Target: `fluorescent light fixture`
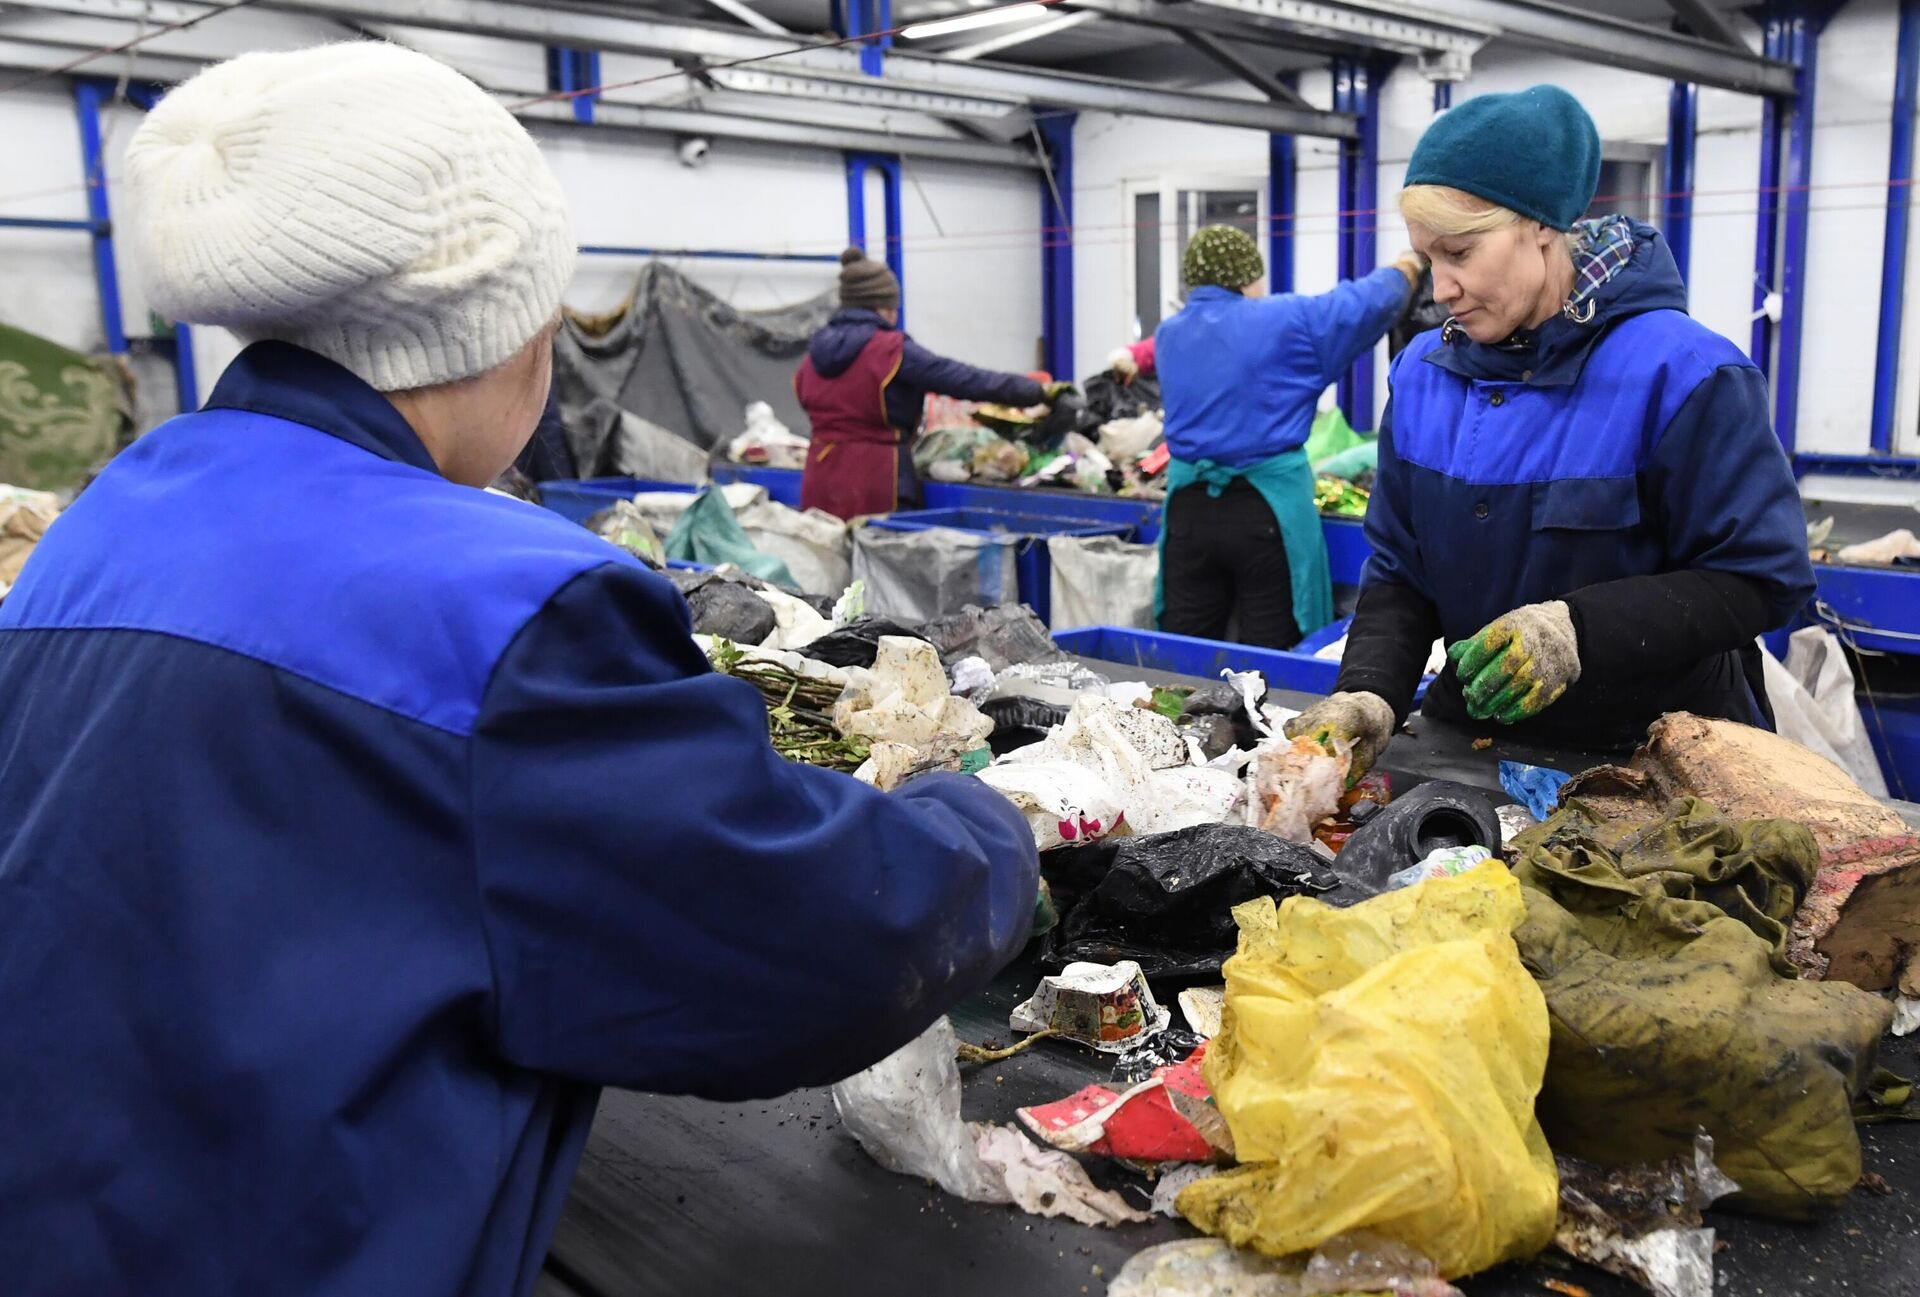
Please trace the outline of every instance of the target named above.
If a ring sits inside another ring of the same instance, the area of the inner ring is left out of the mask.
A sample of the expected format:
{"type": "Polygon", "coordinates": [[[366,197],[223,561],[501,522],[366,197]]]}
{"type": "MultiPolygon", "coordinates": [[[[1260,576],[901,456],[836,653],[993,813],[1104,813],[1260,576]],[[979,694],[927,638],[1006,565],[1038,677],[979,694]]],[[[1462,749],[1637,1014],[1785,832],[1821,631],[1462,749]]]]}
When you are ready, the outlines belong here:
{"type": "Polygon", "coordinates": [[[1047,6],[1037,3],[1021,3],[995,7],[944,19],[914,24],[907,27],[901,33],[905,39],[914,40],[963,32],[993,26],[997,26],[1038,17],[1045,13],[1047,6]]]}

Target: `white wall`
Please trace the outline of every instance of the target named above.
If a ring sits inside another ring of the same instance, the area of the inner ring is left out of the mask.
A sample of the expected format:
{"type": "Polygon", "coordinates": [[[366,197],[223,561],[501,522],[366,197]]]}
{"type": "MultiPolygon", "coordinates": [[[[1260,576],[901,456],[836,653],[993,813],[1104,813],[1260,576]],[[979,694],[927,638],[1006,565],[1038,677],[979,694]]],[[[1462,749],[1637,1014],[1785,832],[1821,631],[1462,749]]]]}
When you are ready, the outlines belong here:
{"type": "MultiPolygon", "coordinates": [[[[1864,454],[1869,438],[1897,17],[1895,0],[1853,0],[1831,23],[1820,40],[1797,444],[1801,450],[1864,454]]],[[[1691,313],[1745,350],[1750,346],[1761,103],[1752,97],[1708,89],[1699,93],[1694,212],[1688,286],[1691,313]]],[[[1076,193],[1082,222],[1126,223],[1120,195],[1125,183],[1180,166],[1229,178],[1265,171],[1267,140],[1257,132],[1086,115],[1076,135],[1076,193]]],[[[1549,81],[1563,85],[1583,100],[1607,141],[1665,145],[1670,86],[1666,80],[1495,45],[1476,58],[1473,78],[1454,90],[1454,102],[1549,81]]],[[[1432,86],[1404,65],[1381,88],[1378,256],[1384,262],[1407,244],[1396,200],[1411,150],[1432,117],[1432,86]]],[[[1299,292],[1323,291],[1334,283],[1338,218],[1336,151],[1331,142],[1299,139],[1295,281],[1299,292]]],[[[1129,241],[1082,237],[1075,261],[1080,284],[1076,325],[1083,368],[1124,336],[1131,315],[1129,241]]],[[[1896,449],[1920,454],[1920,248],[1909,256],[1896,449]]],[[[1302,77],[1301,92],[1319,106],[1331,105],[1330,86],[1324,72],[1302,77]]],[[[1384,346],[1379,352],[1376,401],[1386,400],[1384,346]]]]}
{"type": "MultiPolygon", "coordinates": [[[[908,159],[902,187],[904,238],[905,303],[908,329],[917,340],[936,351],[980,365],[1022,373],[1040,366],[1041,295],[1041,178],[1037,172],[908,159]]],[[[1084,373],[1106,353],[1077,355],[1078,368],[1084,373]]]]}
{"type": "MultiPolygon", "coordinates": [[[[681,165],[672,137],[541,125],[535,135],[569,196],[581,244],[837,254],[848,240],[844,160],[839,152],[717,139],[702,167],[681,165]]],[[[1027,371],[1037,364],[1040,307],[1037,172],[912,161],[903,194],[905,277],[911,329],[929,347],[981,364],[1027,371]]],[[[84,351],[105,346],[89,237],[84,232],[0,229],[0,319],[84,351]]],[[[8,176],[0,185],[0,214],[82,219],[88,215],[73,98],[62,88],[20,90],[0,100],[0,131],[10,142],[8,176]]],[[[838,273],[834,264],[681,259],[676,266],[736,306],[751,310],[784,305],[831,289],[838,273]]],[[[538,92],[544,84],[544,56],[536,46],[410,30],[400,35],[461,67],[493,90],[538,92]]],[[[613,310],[625,299],[641,262],[637,257],[585,256],[565,300],[586,312],[613,310]]],[[[124,324],[132,338],[150,333],[132,239],[115,239],[124,324]]],[[[119,159],[143,115],[124,106],[107,114],[108,197],[124,222],[119,159]]],[[[205,395],[239,348],[223,330],[197,328],[194,341],[200,391],[205,395]]],[[[601,64],[605,81],[642,79],[670,66],[660,61],[608,56],[601,64]]],[[[684,80],[623,89],[608,97],[631,102],[678,100],[687,94],[684,80]]],[[[262,46],[295,46],[317,36],[304,24],[279,41],[257,32],[262,46]]],[[[875,244],[884,231],[884,213],[873,209],[867,217],[875,244]]],[[[901,127],[924,127],[921,119],[899,118],[901,127]]]]}

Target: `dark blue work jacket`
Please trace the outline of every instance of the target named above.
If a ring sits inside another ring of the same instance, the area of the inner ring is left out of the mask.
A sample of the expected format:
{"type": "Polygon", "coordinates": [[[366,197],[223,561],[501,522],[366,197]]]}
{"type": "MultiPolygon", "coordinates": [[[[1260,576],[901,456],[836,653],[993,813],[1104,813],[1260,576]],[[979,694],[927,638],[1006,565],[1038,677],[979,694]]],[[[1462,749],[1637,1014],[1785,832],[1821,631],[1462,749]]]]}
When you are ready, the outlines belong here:
{"type": "MultiPolygon", "coordinates": [[[[1770,428],[1766,380],[1734,344],[1690,318],[1676,265],[1657,231],[1635,223],[1632,257],[1593,293],[1579,320],[1558,314],[1528,337],[1503,345],[1478,344],[1452,329],[1423,333],[1397,357],[1392,370],[1392,399],[1365,527],[1374,551],[1362,584],[1399,583],[1430,599],[1448,642],[1467,637],[1515,607],[1559,598],[1618,579],[1706,568],[1750,578],[1764,591],[1771,626],[1786,623],[1814,593],[1801,505],[1790,466],[1770,428]]],[[[1589,687],[1585,678],[1538,719],[1574,739],[1623,726],[1641,729],[1662,710],[1678,708],[1762,722],[1737,653],[1724,653],[1615,691],[1589,687]]],[[[1428,712],[1462,715],[1457,678],[1448,670],[1429,695],[1428,712]]],[[[1616,645],[1583,642],[1583,657],[1605,655],[1616,645]]]]}
{"type": "Polygon", "coordinates": [[[672,585],[553,512],[447,482],[393,406],[339,366],[286,344],[258,343],[234,363],[204,410],[164,424],[119,457],[52,527],[0,611],[0,1290],[22,1294],[480,1295],[524,1293],[533,1286],[604,1084],[738,1100],[834,1080],[887,1054],[991,975],[1027,938],[1037,882],[1032,837],[1010,802],[968,778],[924,779],[894,795],[777,756],[758,692],[707,668],[672,585]]]}

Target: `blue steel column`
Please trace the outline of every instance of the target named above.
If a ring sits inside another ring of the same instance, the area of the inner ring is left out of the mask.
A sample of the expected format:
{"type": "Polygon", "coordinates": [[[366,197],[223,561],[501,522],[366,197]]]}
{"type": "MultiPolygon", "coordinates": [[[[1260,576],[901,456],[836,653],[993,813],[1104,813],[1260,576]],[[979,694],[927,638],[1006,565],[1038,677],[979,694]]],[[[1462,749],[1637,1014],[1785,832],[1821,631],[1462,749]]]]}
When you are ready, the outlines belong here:
{"type": "Polygon", "coordinates": [[[1818,39],[1824,21],[1801,14],[1793,16],[1786,24],[1788,60],[1797,66],[1798,95],[1793,105],[1787,135],[1784,171],[1785,212],[1780,262],[1783,309],[1774,374],[1775,432],[1790,457],[1795,452],[1801,343],[1805,325],[1806,268],[1818,39]]]}
{"type": "MultiPolygon", "coordinates": [[[[901,166],[896,156],[850,151],[845,155],[847,187],[849,242],[871,253],[866,208],[866,178],[870,170],[880,170],[884,181],[884,213],[886,224],[883,258],[904,287],[904,263],[901,236],[902,213],[901,166]]],[[[904,291],[900,317],[904,321],[904,291]]]]}
{"type": "Polygon", "coordinates": [[[1695,166],[1697,119],[1697,87],[1689,83],[1676,82],[1671,86],[1661,219],[1663,235],[1676,262],[1685,291],[1689,280],[1693,193],[1695,186],[1695,166]]]}
{"type": "MultiPolygon", "coordinates": [[[[1342,158],[1351,173],[1343,183],[1344,225],[1348,252],[1342,278],[1360,278],[1372,273],[1377,264],[1379,146],[1378,142],[1379,90],[1388,65],[1378,62],[1358,62],[1349,69],[1348,111],[1358,114],[1359,138],[1350,150],[1343,149],[1342,158]]],[[[1350,425],[1357,431],[1370,430],[1374,424],[1375,350],[1369,349],[1353,362],[1347,383],[1345,412],[1350,425]]]]}
{"type": "MultiPolygon", "coordinates": [[[[1342,141],[1338,153],[1336,215],[1336,277],[1343,282],[1354,276],[1354,242],[1350,234],[1357,217],[1357,141],[1342,141]]],[[[1351,61],[1336,58],[1330,68],[1333,93],[1332,111],[1339,113],[1356,113],[1355,66],[1351,61]]],[[[1337,404],[1351,425],[1357,428],[1353,368],[1336,379],[1337,404]]]]}
{"type": "MultiPolygon", "coordinates": [[[[1780,185],[1783,117],[1781,105],[1770,96],[1762,102],[1755,256],[1754,318],[1749,355],[1754,364],[1767,374],[1773,373],[1773,322],[1762,312],[1766,298],[1777,282],[1778,250],[1781,204],[1780,185]]],[[[1777,17],[1768,17],[1764,30],[1764,54],[1772,60],[1786,57],[1785,21],[1777,17]]]]}
{"type": "Polygon", "coordinates": [[[92,226],[92,248],[107,351],[124,355],[128,350],[115,262],[105,166],[103,156],[100,116],[104,95],[111,92],[110,85],[90,79],[79,79],[73,84],[81,142],[88,208],[92,226]]]}
{"type": "Polygon", "coordinates": [[[1068,112],[1036,114],[1036,123],[1051,170],[1051,181],[1046,173],[1039,178],[1042,222],[1042,332],[1043,366],[1055,379],[1071,381],[1075,376],[1074,338],[1073,133],[1077,114],[1068,112]]]}
{"type": "Polygon", "coordinates": [[[1870,443],[1872,452],[1889,455],[1893,448],[1894,405],[1900,358],[1909,228],[1915,115],[1920,106],[1920,0],[1900,0],[1895,89],[1892,108],[1890,159],[1870,443]]]}
{"type": "Polygon", "coordinates": [[[1268,258],[1270,291],[1276,294],[1294,292],[1294,250],[1296,230],[1297,182],[1296,148],[1294,136],[1275,133],[1269,139],[1268,258]]]}

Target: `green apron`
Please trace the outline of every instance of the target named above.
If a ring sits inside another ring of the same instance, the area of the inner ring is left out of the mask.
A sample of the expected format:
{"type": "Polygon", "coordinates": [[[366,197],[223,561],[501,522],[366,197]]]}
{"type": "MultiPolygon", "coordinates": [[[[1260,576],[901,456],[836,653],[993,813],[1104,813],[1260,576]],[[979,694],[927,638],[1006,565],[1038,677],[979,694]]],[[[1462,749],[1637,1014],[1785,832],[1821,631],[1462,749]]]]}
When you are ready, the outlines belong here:
{"type": "MultiPolygon", "coordinates": [[[[1304,450],[1294,449],[1245,467],[1233,468],[1204,459],[1193,463],[1173,457],[1168,463],[1166,488],[1169,508],[1174,493],[1197,482],[1204,484],[1210,497],[1218,498],[1236,478],[1247,478],[1263,497],[1276,518],[1287,553],[1292,589],[1293,618],[1304,637],[1334,620],[1329,561],[1319,515],[1314,502],[1314,475],[1304,450]]],[[[1159,544],[1161,563],[1156,575],[1153,614],[1158,627],[1164,608],[1164,553],[1168,531],[1163,521],[1159,544]]]]}

